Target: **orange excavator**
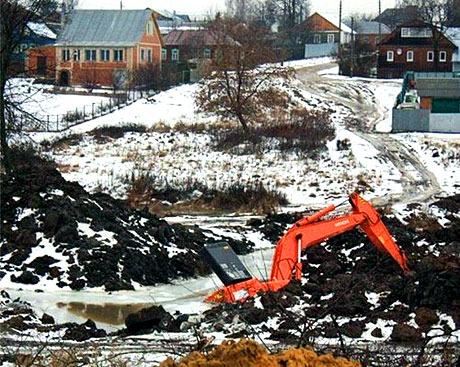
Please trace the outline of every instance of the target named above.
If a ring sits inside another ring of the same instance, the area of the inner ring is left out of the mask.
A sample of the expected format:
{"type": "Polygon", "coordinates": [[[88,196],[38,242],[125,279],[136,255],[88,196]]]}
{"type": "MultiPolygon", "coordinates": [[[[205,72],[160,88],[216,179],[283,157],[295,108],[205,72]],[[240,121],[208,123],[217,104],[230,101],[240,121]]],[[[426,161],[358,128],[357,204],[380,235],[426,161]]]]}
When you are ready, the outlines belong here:
{"type": "Polygon", "coordinates": [[[390,255],[399,265],[406,275],[409,271],[406,256],[392,238],[377,212],[369,202],[365,200],[356,193],[352,193],[348,198],[352,208],[351,214],[326,220],[319,220],[336,209],[336,205],[331,205],[309,216],[304,217],[295,223],[284,235],[277,244],[272,262],[271,274],[267,282],[252,277],[233,251],[230,246],[225,243],[217,243],[204,246],[202,254],[225,285],[206,298],[206,302],[219,303],[243,301],[261,292],[268,291],[277,291],[286,286],[293,279],[300,280],[302,271],[301,253],[304,249],[359,226],[367,235],[373,244],[381,251],[390,255]]]}

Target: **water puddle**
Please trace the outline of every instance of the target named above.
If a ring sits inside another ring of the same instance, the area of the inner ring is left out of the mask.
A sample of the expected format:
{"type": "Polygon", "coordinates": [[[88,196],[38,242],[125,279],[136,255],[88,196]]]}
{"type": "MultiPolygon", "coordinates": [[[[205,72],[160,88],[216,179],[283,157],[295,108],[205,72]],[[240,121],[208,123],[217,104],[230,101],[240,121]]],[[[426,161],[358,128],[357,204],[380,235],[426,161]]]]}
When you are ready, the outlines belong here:
{"type": "Polygon", "coordinates": [[[57,307],[76,316],[86,319],[90,319],[98,323],[102,323],[107,325],[116,326],[124,325],[124,321],[128,315],[136,312],[144,308],[152,307],[154,303],[119,304],[113,303],[94,304],[79,302],[71,302],[67,303],[63,302],[57,302],[57,307]]]}

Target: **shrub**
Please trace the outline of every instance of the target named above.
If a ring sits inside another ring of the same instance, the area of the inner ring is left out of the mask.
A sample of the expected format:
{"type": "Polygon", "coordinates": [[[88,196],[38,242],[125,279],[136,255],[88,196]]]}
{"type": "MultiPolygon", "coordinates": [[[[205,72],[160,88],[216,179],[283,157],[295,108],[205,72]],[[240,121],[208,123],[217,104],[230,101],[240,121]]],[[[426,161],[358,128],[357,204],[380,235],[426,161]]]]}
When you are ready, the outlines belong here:
{"type": "Polygon", "coordinates": [[[188,212],[192,211],[199,212],[214,212],[218,211],[231,212],[246,212],[269,213],[276,212],[280,206],[289,204],[285,195],[275,190],[270,190],[260,183],[246,186],[242,184],[235,184],[223,189],[210,188],[200,183],[189,181],[181,184],[179,189],[168,184],[166,184],[160,187],[155,183],[155,179],[147,175],[143,175],[133,180],[128,195],[128,201],[131,206],[138,208],[148,207],[158,214],[164,214],[162,212],[188,212]],[[164,202],[170,202],[169,206],[165,207],[164,202]]]}
{"type": "Polygon", "coordinates": [[[314,111],[303,109],[294,109],[287,114],[279,115],[277,121],[265,123],[265,124],[260,123],[256,126],[248,133],[241,129],[235,130],[219,131],[215,133],[216,137],[216,148],[224,150],[233,148],[239,145],[246,144],[252,144],[253,148],[257,146],[262,150],[270,148],[274,143],[269,139],[275,139],[277,147],[282,151],[290,151],[295,150],[305,153],[311,153],[324,148],[326,143],[334,138],[335,134],[335,130],[330,120],[330,114],[325,111],[314,111]]]}
{"type": "Polygon", "coordinates": [[[129,132],[146,133],[146,127],[141,125],[131,124],[120,126],[103,126],[99,128],[95,129],[90,132],[94,137],[94,138],[100,142],[104,142],[109,138],[118,139],[123,137],[125,133],[129,132]]]}

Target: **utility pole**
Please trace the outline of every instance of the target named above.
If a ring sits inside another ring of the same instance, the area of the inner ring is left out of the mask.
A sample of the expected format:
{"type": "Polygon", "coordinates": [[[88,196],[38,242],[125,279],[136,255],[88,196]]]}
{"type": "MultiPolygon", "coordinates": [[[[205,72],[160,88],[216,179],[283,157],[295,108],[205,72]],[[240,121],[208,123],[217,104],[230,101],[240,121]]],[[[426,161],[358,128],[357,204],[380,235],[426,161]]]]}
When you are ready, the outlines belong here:
{"type": "Polygon", "coordinates": [[[354,55],[355,51],[354,32],[354,17],[351,17],[351,57],[350,72],[350,76],[353,77],[354,65],[354,55]]]}
{"type": "MultiPolygon", "coordinates": [[[[379,20],[379,40],[378,42],[382,41],[381,40],[381,26],[380,17],[379,20]]],[[[379,9],[378,14],[379,12],[379,18],[381,14],[381,0],[379,0],[379,9]]]]}
{"type": "Polygon", "coordinates": [[[122,0],[120,0],[120,10],[123,10],[123,5],[122,0]]]}
{"type": "MultiPolygon", "coordinates": [[[[339,7],[339,32],[337,52],[340,56],[341,46],[341,33],[342,33],[341,29],[342,11],[342,0],[340,0],[339,7]]],[[[339,74],[341,74],[341,71],[339,66],[339,74]]]]}

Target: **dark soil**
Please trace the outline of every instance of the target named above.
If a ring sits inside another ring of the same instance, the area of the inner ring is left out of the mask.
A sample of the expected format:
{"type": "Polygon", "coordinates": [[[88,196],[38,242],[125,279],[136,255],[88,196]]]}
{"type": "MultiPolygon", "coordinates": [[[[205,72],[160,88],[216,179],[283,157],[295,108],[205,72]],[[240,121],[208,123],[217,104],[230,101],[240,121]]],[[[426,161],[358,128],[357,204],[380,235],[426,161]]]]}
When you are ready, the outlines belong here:
{"type": "MultiPolygon", "coordinates": [[[[207,241],[216,241],[215,237],[197,228],[188,229],[180,225],[171,225],[146,211],[134,210],[125,203],[104,194],[88,194],[78,183],[65,181],[53,164],[44,160],[27,150],[16,150],[13,155],[14,172],[2,175],[1,235],[3,240],[0,244],[0,278],[16,272],[10,279],[18,284],[37,284],[37,289],[48,280],[54,282],[59,286],[79,290],[83,288],[103,287],[108,291],[133,289],[133,282],[146,286],[169,282],[177,277],[191,277],[211,272],[200,256],[199,251],[207,241]],[[31,257],[32,252],[43,255],[31,257]]],[[[224,238],[240,255],[249,252],[252,246],[250,242],[224,238]]]]}

